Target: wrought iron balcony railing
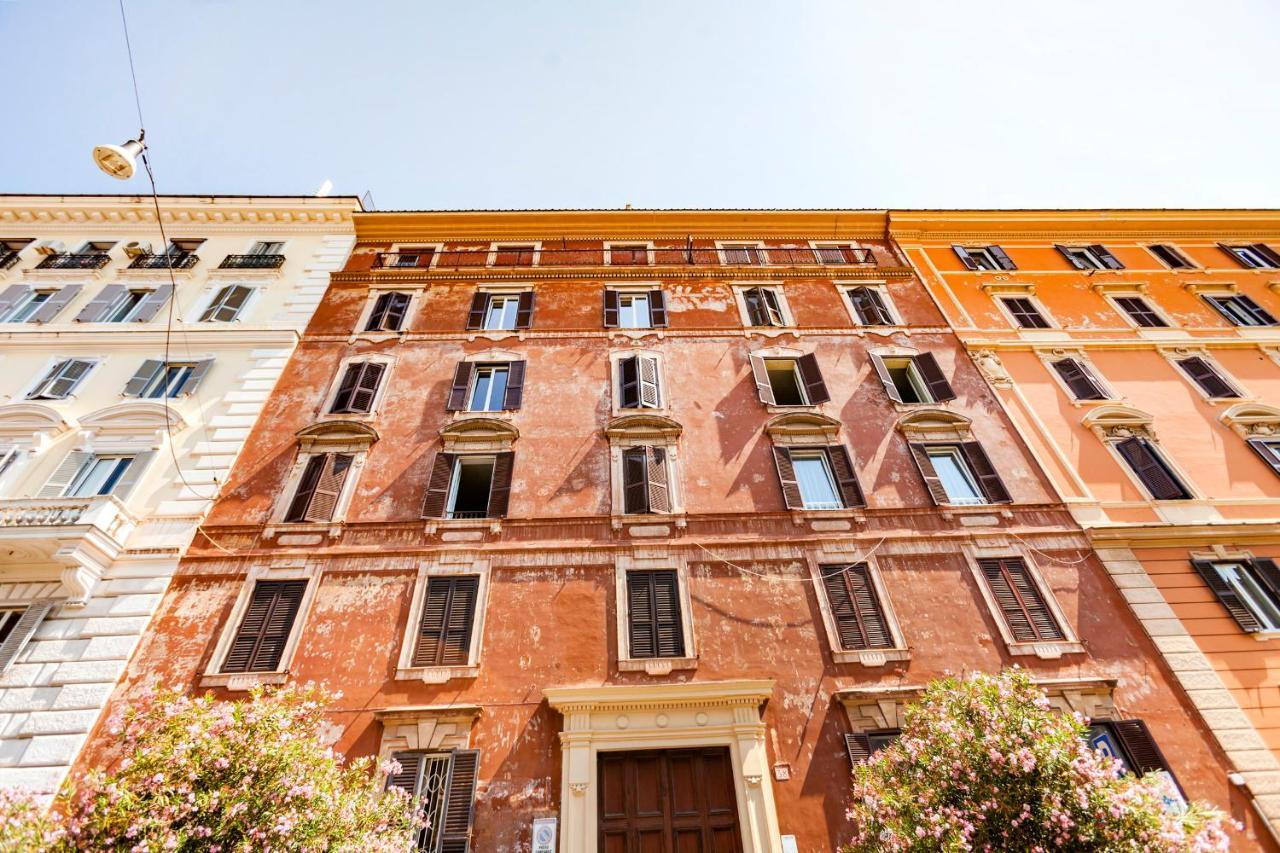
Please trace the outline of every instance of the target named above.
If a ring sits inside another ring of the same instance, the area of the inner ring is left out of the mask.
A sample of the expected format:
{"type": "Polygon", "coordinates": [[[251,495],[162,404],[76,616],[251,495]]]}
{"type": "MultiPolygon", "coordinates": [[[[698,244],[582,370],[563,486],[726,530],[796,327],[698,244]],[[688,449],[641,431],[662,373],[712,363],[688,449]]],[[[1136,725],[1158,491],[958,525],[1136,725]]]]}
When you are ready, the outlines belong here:
{"type": "Polygon", "coordinates": [[[135,257],[127,268],[132,270],[149,269],[164,269],[185,270],[193,267],[199,262],[199,256],[193,253],[161,254],[148,253],[135,257]]]}
{"type": "Polygon", "coordinates": [[[0,251],[0,270],[6,270],[14,266],[17,262],[19,254],[15,251],[11,250],[0,251]]]}
{"type": "Polygon", "coordinates": [[[279,269],[285,261],[285,254],[234,254],[226,256],[219,266],[219,269],[279,269]]]}
{"type": "Polygon", "coordinates": [[[110,257],[106,252],[90,252],[88,253],[61,253],[47,256],[37,265],[36,269],[41,270],[76,269],[101,269],[109,263],[110,257]]]}

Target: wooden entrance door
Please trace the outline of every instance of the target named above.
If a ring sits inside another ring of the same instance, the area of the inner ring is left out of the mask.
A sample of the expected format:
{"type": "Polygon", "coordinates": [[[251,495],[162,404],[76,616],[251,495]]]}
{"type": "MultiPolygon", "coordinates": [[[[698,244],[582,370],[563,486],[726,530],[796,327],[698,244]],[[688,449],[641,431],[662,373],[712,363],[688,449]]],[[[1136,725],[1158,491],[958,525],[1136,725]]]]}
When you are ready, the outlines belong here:
{"type": "Polygon", "coordinates": [[[600,753],[598,760],[599,853],[742,853],[731,760],[727,747],[674,750],[600,753]]]}

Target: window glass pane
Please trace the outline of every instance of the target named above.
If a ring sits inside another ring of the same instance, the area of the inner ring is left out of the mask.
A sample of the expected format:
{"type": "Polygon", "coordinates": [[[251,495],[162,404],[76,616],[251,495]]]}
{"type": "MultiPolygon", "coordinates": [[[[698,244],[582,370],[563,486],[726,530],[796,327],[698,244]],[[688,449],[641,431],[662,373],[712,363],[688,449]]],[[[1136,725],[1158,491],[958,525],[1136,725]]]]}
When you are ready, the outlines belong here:
{"type": "Polygon", "coordinates": [[[986,502],[984,497],[977,487],[966,465],[955,449],[929,450],[929,457],[951,503],[960,504],[977,504],[986,502]]]}
{"type": "Polygon", "coordinates": [[[495,296],[490,299],[488,310],[485,319],[484,328],[494,330],[511,330],[515,328],[516,316],[518,301],[517,297],[501,296],[495,296]]]}
{"type": "Polygon", "coordinates": [[[127,291],[119,300],[106,318],[106,322],[125,322],[130,318],[145,296],[144,291],[127,291]]]}
{"type": "Polygon", "coordinates": [[[1250,569],[1240,563],[1218,563],[1213,566],[1223,580],[1232,588],[1265,629],[1270,630],[1280,629],[1280,609],[1250,569]]]}
{"type": "Polygon", "coordinates": [[[805,509],[835,509],[843,507],[824,456],[816,455],[803,455],[793,454],[793,464],[805,509]]]}
{"type": "Polygon", "coordinates": [[[619,326],[623,328],[650,328],[650,321],[649,300],[647,294],[622,294],[619,298],[619,326]]]}
{"type": "Polygon", "coordinates": [[[123,475],[132,461],[132,457],[95,457],[82,468],[66,493],[66,497],[79,497],[109,494],[123,475]]]}
{"type": "Polygon", "coordinates": [[[477,369],[473,388],[470,411],[500,411],[503,407],[508,375],[508,367],[482,366],[477,369]]]}

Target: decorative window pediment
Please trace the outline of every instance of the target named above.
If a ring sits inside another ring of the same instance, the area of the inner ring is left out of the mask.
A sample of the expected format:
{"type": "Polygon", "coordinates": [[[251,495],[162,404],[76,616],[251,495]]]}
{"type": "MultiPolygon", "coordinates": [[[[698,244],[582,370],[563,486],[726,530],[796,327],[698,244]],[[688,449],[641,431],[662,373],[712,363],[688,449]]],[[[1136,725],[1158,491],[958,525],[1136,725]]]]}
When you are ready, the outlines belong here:
{"type": "Polygon", "coordinates": [[[468,748],[471,729],[481,714],[481,708],[473,705],[447,705],[443,706],[416,706],[389,708],[374,712],[374,717],[384,725],[379,753],[385,758],[398,751],[442,751],[468,748]]]}
{"type": "Polygon", "coordinates": [[[613,419],[605,426],[605,432],[611,444],[621,444],[647,441],[662,444],[674,443],[682,433],[682,426],[674,420],[663,416],[650,414],[625,415],[613,419]]]}
{"type": "Polygon", "coordinates": [[[461,360],[468,362],[492,362],[503,363],[524,360],[524,356],[514,352],[506,350],[492,348],[485,351],[469,354],[461,360]]]}
{"type": "Polygon", "coordinates": [[[512,424],[496,418],[484,417],[472,417],[459,419],[440,430],[444,452],[510,451],[514,443],[519,437],[519,432],[512,424]]]}
{"type": "Polygon", "coordinates": [[[366,451],[379,437],[377,431],[369,424],[346,420],[335,419],[318,422],[303,428],[296,433],[301,450],[305,453],[320,452],[357,452],[366,451]]]}
{"type": "Polygon", "coordinates": [[[828,445],[836,442],[841,425],[838,420],[819,413],[797,412],[777,415],[767,423],[764,428],[775,444],[796,445],[828,445]]]}
{"type": "Polygon", "coordinates": [[[1132,407],[1116,405],[1097,407],[1082,419],[1082,424],[1090,429],[1103,441],[1131,438],[1139,438],[1154,439],[1154,419],[1152,415],[1132,407]]]}
{"type": "Polygon", "coordinates": [[[941,409],[928,408],[909,412],[898,420],[897,427],[909,440],[967,440],[971,434],[971,420],[957,413],[941,409]]]}
{"type": "Polygon", "coordinates": [[[1280,437],[1280,408],[1258,403],[1239,403],[1226,410],[1220,417],[1221,421],[1242,437],[1246,438],[1265,437],[1280,437]]]}
{"type": "Polygon", "coordinates": [[[45,447],[59,436],[73,428],[73,424],[64,419],[60,413],[49,407],[37,403],[21,402],[0,407],[0,439],[6,444],[31,444],[38,449],[45,447]]]}
{"type": "Polygon", "coordinates": [[[175,409],[158,402],[137,400],[118,404],[89,414],[80,419],[81,430],[86,439],[85,445],[94,447],[122,445],[120,446],[154,448],[164,444],[169,434],[176,433],[186,428],[187,423],[175,409]]]}

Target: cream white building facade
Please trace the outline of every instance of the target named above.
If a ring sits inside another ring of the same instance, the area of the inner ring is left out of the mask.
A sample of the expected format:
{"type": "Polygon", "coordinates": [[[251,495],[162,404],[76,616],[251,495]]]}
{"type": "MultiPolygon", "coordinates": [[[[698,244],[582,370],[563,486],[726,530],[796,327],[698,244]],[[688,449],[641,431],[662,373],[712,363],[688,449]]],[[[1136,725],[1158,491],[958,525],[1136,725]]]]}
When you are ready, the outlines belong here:
{"type": "Polygon", "coordinates": [[[51,793],[61,784],[112,691],[178,564],[328,285],[329,272],[342,268],[353,244],[352,213],[361,208],[355,198],[162,196],[160,215],[169,243],[164,245],[150,196],[0,196],[0,784],[51,793]]]}

